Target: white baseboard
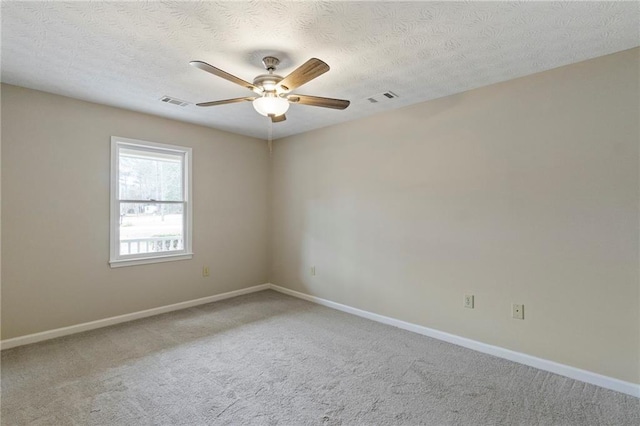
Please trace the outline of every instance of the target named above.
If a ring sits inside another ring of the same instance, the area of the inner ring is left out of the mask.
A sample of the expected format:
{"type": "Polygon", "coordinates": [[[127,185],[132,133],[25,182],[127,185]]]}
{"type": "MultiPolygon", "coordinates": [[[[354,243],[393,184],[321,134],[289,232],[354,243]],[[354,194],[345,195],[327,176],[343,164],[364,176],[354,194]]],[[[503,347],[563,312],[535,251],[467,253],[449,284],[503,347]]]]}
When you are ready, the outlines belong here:
{"type": "Polygon", "coordinates": [[[635,397],[640,398],[640,385],[610,377],[518,352],[466,338],[370,312],[275,285],[270,283],[270,288],[278,292],[358,316],[430,337],[498,357],[584,382],[627,394],[635,397]]]}
{"type": "Polygon", "coordinates": [[[174,304],[103,319],[0,341],[0,349],[3,350],[108,326],[222,300],[242,295],[269,289],[331,308],[382,323],[444,341],[464,347],[550,372],[640,398],[640,385],[591,372],[496,346],[491,345],[426,327],[377,314],[271,284],[263,284],[256,286],[174,304]]]}
{"type": "Polygon", "coordinates": [[[266,290],[272,287],[270,284],[263,284],[247,288],[178,303],[126,314],[98,320],[70,326],[27,335],[0,341],[0,350],[2,350],[24,345],[91,330],[169,312],[218,301],[250,293],[266,290]]]}

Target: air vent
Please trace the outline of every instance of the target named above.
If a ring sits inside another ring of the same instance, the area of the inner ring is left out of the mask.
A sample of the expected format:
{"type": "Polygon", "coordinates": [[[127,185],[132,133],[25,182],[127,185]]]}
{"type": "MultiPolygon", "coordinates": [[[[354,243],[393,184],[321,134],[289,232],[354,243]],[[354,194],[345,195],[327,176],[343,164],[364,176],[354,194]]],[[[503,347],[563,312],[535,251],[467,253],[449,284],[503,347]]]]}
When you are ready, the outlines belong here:
{"type": "Polygon", "coordinates": [[[399,96],[395,93],[391,91],[388,91],[383,93],[372,96],[367,98],[367,101],[371,103],[378,103],[382,101],[389,101],[387,100],[398,98],[399,96]]]}
{"type": "Polygon", "coordinates": [[[163,102],[183,107],[189,105],[189,103],[185,101],[179,100],[179,99],[168,96],[164,96],[159,99],[163,102]]]}

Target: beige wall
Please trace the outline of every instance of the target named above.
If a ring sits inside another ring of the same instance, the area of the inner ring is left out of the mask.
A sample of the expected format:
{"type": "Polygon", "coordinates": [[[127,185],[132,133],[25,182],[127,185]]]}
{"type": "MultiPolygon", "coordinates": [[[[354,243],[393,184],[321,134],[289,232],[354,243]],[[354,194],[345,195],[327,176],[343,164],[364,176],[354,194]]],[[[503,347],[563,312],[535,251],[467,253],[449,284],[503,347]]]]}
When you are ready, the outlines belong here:
{"type": "Polygon", "coordinates": [[[269,156],[265,142],[212,129],[12,86],[2,85],[2,335],[4,339],[212,295],[267,282],[267,209],[269,156]],[[193,147],[194,255],[192,260],[110,269],[109,264],[109,195],[110,139],[111,135],[193,147]],[[202,278],[202,265],[211,266],[211,277],[202,278]]]}
{"type": "Polygon", "coordinates": [[[193,125],[11,86],[2,85],[2,339],[9,338],[243,288],[268,281],[342,303],[640,384],[639,169],[639,50],[636,49],[278,141],[270,164],[265,142],[193,125]],[[194,260],[111,269],[108,265],[109,145],[111,135],[190,146],[194,148],[194,260]],[[510,319],[510,304],[525,303],[525,321],[510,319]],[[463,293],[475,293],[476,309],[462,309],[463,293]],[[202,265],[211,266],[211,278],[201,278],[202,265]],[[318,275],[308,274],[314,264],[318,275]]]}
{"type": "Polygon", "coordinates": [[[271,173],[271,282],[352,306],[640,384],[640,321],[638,216],[639,196],[639,49],[635,49],[570,66],[276,141],[271,173]],[[525,304],[525,321],[510,319],[511,302],[525,304]],[[476,309],[462,308],[463,293],[475,294],[476,309]],[[317,276],[310,276],[309,266],[315,265],[317,276]]]}

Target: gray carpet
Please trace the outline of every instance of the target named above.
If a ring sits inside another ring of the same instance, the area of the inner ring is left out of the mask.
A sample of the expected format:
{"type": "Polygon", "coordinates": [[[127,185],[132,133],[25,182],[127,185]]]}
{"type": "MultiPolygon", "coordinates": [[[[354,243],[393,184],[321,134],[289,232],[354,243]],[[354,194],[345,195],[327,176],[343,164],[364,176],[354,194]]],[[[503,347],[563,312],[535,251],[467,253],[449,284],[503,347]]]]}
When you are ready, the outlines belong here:
{"type": "Polygon", "coordinates": [[[497,425],[640,425],[640,400],[635,398],[483,354],[268,291],[266,291],[2,352],[2,395],[1,420],[3,425],[260,425],[300,425],[315,424],[374,425],[497,425]]]}

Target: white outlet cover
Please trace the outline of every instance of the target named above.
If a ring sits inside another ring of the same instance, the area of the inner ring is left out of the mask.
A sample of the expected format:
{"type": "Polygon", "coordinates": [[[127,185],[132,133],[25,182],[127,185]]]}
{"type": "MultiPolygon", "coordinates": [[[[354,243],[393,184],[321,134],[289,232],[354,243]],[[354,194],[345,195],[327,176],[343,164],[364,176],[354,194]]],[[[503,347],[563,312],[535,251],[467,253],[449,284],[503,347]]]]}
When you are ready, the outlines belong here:
{"type": "Polygon", "coordinates": [[[518,319],[523,320],[524,318],[524,305],[520,304],[512,304],[512,316],[514,319],[518,319]]]}
{"type": "Polygon", "coordinates": [[[466,294],[465,296],[464,294],[464,299],[463,304],[465,308],[468,308],[473,309],[474,307],[474,295],[472,295],[466,294]]]}

